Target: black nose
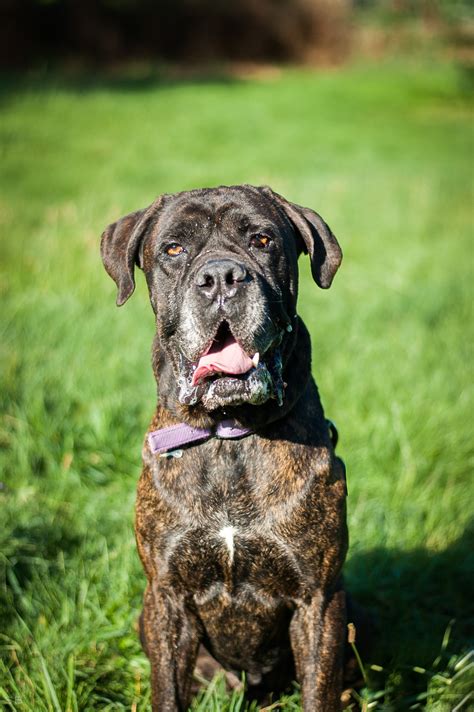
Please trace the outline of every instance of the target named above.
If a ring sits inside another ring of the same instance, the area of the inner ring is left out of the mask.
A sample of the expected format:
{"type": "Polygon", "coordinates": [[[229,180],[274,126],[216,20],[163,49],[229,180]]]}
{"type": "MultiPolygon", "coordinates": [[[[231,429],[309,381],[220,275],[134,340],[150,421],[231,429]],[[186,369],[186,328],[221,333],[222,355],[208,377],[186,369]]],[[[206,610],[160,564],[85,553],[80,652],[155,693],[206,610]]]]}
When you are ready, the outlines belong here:
{"type": "Polygon", "coordinates": [[[247,270],[243,265],[230,259],[210,259],[197,272],[195,278],[195,284],[199,291],[203,293],[207,298],[213,300],[219,296],[226,299],[235,296],[239,287],[245,282],[247,275],[247,270]]]}

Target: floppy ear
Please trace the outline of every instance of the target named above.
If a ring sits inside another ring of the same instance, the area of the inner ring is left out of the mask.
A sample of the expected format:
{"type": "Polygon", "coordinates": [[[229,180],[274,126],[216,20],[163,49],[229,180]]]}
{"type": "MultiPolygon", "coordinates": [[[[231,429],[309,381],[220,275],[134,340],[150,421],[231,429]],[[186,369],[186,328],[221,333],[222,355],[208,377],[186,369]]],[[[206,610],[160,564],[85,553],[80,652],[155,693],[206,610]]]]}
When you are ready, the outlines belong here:
{"type": "Polygon", "coordinates": [[[123,305],[135,290],[134,267],[135,263],[140,266],[140,248],[144,236],[161,199],[157,199],[154,203],[147,208],[128,214],[116,222],[109,225],[103,233],[101,239],[101,255],[106,271],[115,282],[118,289],[116,302],[117,306],[123,305]]]}
{"type": "Polygon", "coordinates": [[[312,210],[290,202],[278,194],[273,192],[269,187],[264,186],[260,189],[275,201],[283,210],[303,240],[304,246],[304,252],[309,253],[313,278],[320,287],[325,289],[330,287],[335,274],[342,260],[342,251],[332,231],[319,214],[312,210]]]}

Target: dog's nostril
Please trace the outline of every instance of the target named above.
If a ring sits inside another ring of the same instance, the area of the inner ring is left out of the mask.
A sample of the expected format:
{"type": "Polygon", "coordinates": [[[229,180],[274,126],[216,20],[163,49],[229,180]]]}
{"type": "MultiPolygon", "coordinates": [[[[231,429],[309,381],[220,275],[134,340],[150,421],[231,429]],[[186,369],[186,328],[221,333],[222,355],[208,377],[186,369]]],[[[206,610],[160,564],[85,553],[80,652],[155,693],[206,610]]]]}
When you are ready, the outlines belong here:
{"type": "Polygon", "coordinates": [[[203,288],[212,288],[215,284],[215,280],[212,274],[207,272],[203,273],[199,273],[197,277],[195,282],[198,287],[203,288]]]}
{"type": "Polygon", "coordinates": [[[225,278],[225,281],[227,285],[232,285],[235,283],[236,279],[234,275],[233,271],[228,271],[225,278]]]}

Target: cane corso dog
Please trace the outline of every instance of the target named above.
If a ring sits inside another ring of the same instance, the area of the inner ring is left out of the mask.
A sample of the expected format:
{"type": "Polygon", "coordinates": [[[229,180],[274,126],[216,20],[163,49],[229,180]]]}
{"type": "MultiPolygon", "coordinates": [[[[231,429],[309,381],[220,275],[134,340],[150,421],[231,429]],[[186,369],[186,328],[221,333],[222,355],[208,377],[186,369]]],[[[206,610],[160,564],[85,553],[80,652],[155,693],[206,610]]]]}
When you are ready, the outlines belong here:
{"type": "Polygon", "coordinates": [[[172,712],[188,710],[193,672],[201,645],[228,671],[245,671],[252,694],[284,689],[295,677],[301,686],[304,712],[334,712],[340,708],[347,605],[340,575],[347,548],[345,473],[342,461],[336,455],[311,370],[310,335],[297,314],[298,256],[308,253],[313,277],[319,287],[329,288],[342,259],[341,249],[326,222],[311,209],[291,203],[267,187],[246,185],[195,190],[159,196],[149,207],[130,214],[109,226],[102,235],[101,254],[107,271],[118,287],[117,305],[123,305],[134,290],[134,265],[144,271],[157,324],[151,358],[160,398],[143,446],[143,467],[136,504],[136,539],[148,582],[140,624],[142,642],[151,664],[153,711],[172,712]]]}

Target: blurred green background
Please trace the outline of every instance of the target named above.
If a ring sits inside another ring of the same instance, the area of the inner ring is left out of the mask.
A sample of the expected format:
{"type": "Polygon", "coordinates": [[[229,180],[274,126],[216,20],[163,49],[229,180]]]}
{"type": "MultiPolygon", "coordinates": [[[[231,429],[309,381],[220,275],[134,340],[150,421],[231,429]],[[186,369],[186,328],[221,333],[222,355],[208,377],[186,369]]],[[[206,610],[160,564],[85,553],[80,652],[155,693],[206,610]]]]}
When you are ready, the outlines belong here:
{"type": "MultiPolygon", "coordinates": [[[[349,698],[352,709],[466,711],[473,708],[473,642],[472,409],[472,78],[471,20],[467,3],[339,3],[336,25],[329,9],[301,55],[236,56],[218,49],[201,56],[175,47],[176,59],[118,43],[119,51],[92,54],[78,41],[72,54],[45,39],[13,62],[1,77],[1,229],[0,614],[0,706],[17,711],[149,710],[148,666],[134,630],[145,585],[133,538],[133,509],[142,438],[157,397],[149,363],[154,321],[142,278],[133,299],[121,310],[115,308],[115,287],[103,270],[99,255],[99,235],[109,222],[152,201],[157,194],[219,184],[266,183],[291,200],[317,209],[332,227],[344,250],[344,262],[329,292],[317,290],[303,257],[299,308],[312,334],[314,371],[328,415],[336,421],[342,436],[338,450],[348,466],[350,547],[346,570],[347,585],[379,623],[374,650],[364,664],[365,684],[349,698]]],[[[229,695],[218,679],[195,701],[194,710],[245,710],[242,694],[229,695]]],[[[297,689],[273,709],[299,710],[297,689]]],[[[52,13],[68,3],[34,4],[52,13]]],[[[108,3],[129,10],[134,3],[108,3]]]]}

